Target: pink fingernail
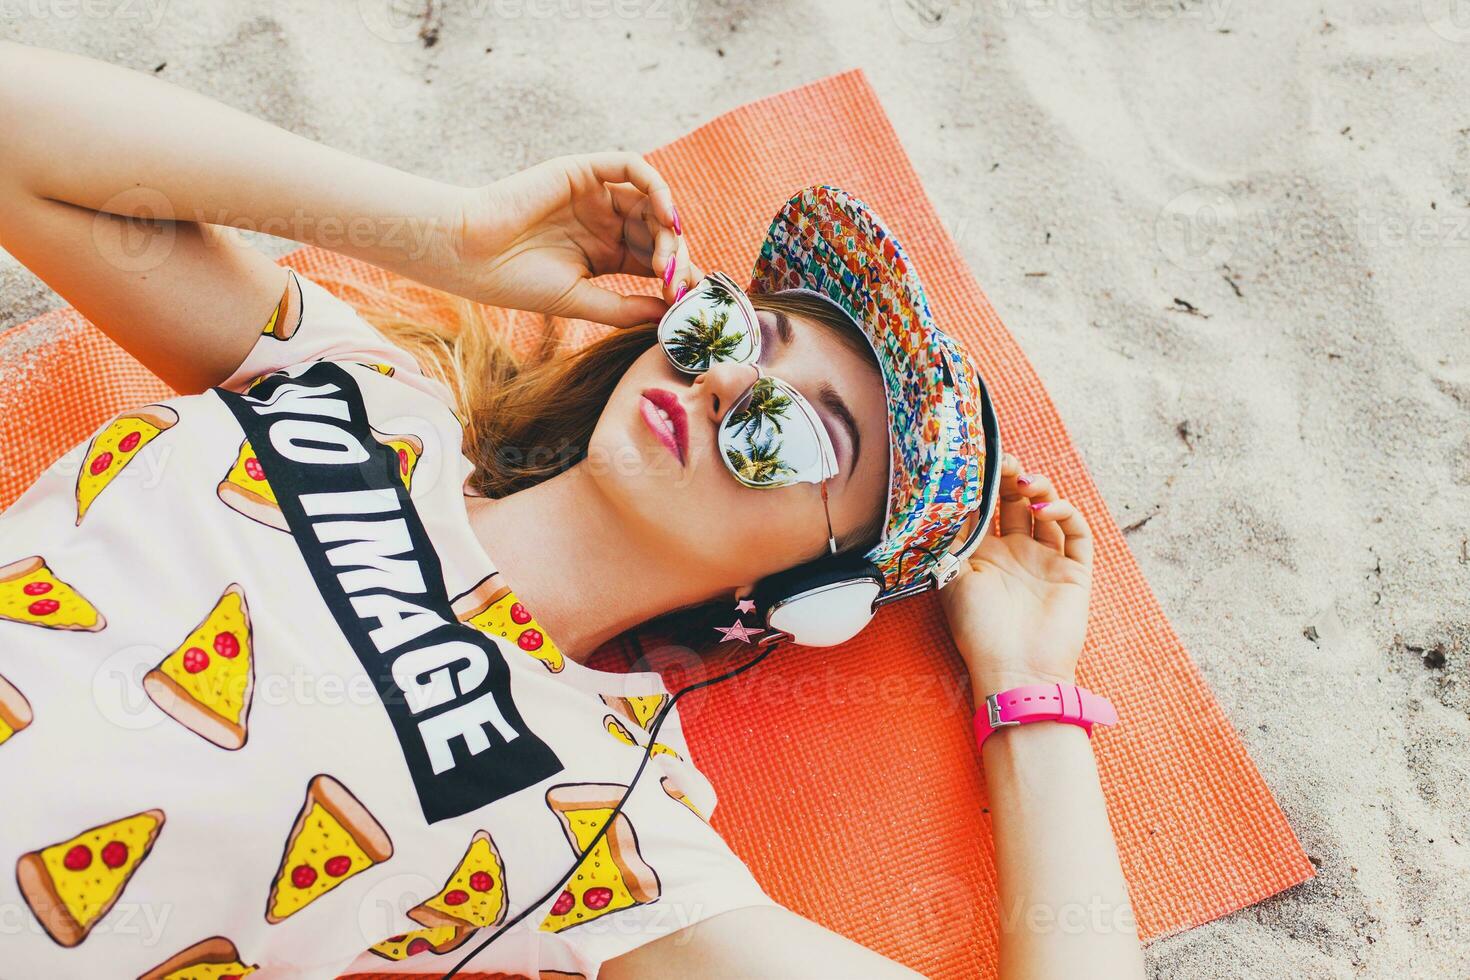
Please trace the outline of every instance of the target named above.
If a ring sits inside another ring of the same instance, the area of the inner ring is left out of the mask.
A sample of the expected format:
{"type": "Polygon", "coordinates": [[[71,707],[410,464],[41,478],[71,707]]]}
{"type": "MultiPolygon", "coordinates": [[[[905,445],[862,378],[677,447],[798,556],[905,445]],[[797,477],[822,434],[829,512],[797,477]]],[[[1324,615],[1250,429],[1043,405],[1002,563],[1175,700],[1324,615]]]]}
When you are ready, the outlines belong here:
{"type": "Polygon", "coordinates": [[[682,236],[682,228],[676,206],[672,210],[672,221],[673,229],[677,235],[682,236]]]}
{"type": "Polygon", "coordinates": [[[1036,502],[1029,505],[1030,508],[1033,512],[1040,511],[1048,506],[1048,502],[1036,502]]]}
{"type": "Polygon", "coordinates": [[[677,257],[673,255],[670,259],[666,267],[663,279],[665,286],[669,285],[672,281],[677,262],[677,257]]]}
{"type": "Polygon", "coordinates": [[[673,302],[673,303],[677,304],[684,296],[688,291],[689,288],[687,283],[680,285],[673,302]]]}
{"type": "Polygon", "coordinates": [[[1029,478],[1023,475],[1017,476],[1017,481],[1018,485],[1022,486],[1026,486],[1030,485],[1031,481],[1029,478]]]}

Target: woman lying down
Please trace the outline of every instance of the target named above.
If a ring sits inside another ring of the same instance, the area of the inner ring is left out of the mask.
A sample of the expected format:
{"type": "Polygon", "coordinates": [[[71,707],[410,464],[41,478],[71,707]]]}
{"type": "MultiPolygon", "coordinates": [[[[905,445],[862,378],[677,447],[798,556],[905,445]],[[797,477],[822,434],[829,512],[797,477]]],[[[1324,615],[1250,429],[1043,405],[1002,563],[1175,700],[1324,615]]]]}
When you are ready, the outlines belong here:
{"type": "MultiPolygon", "coordinates": [[[[655,673],[598,671],[584,662],[604,642],[675,611],[720,610],[719,640],[792,657],[789,644],[833,645],[862,630],[876,606],[935,588],[975,691],[1003,909],[1128,904],[1087,734],[1115,719],[1106,701],[1074,685],[1090,587],[1092,540],[1085,520],[1045,478],[998,454],[985,390],[964,351],[937,326],[904,251],[873,212],[839,188],[802,189],[781,208],[755,252],[748,288],[693,264],[667,183],[641,158],[620,153],[558,158],[479,189],[461,189],[348,157],[148,78],[87,60],[0,44],[0,244],[181,394],[101,422],[90,439],[56,461],[0,519],[0,780],[12,793],[0,816],[1,973],[17,977],[331,977],[343,972],[498,973],[545,977],[910,976],[910,971],[775,904],[708,822],[717,797],[682,738],[674,694],[655,673]],[[330,293],[221,232],[217,224],[275,228],[481,303],[599,321],[621,329],[579,350],[518,360],[483,329],[368,322],[330,293]],[[618,296],[593,281],[615,271],[659,278],[660,296],[618,296]],[[336,236],[355,222],[383,234],[336,236]],[[136,249],[140,226],[163,235],[136,249]]],[[[1002,975],[1142,975],[1133,930],[1028,930],[1024,914],[1002,916],[1002,975]]]]}

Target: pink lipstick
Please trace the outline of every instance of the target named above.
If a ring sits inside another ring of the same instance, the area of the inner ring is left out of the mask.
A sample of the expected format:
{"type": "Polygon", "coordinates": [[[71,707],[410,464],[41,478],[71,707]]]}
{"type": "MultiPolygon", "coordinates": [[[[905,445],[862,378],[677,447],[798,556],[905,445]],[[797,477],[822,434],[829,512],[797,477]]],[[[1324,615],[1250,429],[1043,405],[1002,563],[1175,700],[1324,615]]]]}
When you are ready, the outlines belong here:
{"type": "Polygon", "coordinates": [[[687,457],[688,439],[688,421],[686,412],[677,396],[673,392],[659,388],[648,388],[641,393],[640,413],[646,425],[683,466],[687,457]]]}

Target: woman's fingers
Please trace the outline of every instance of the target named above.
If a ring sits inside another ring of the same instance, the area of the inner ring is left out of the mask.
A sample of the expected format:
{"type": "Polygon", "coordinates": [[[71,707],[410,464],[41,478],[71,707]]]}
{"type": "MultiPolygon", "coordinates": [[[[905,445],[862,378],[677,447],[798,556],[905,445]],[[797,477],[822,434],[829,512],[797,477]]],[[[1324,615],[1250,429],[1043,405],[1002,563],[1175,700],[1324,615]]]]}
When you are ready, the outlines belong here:
{"type": "Polygon", "coordinates": [[[693,266],[684,237],[667,228],[657,227],[655,231],[655,246],[652,265],[660,280],[661,289],[666,301],[672,303],[680,293],[681,288],[692,288],[699,278],[698,270],[693,266]]]}
{"type": "Polygon", "coordinates": [[[1054,528],[1062,542],[1061,546],[1062,554],[1090,569],[1093,558],[1093,540],[1090,527],[1083,516],[1069,500],[1060,500],[1049,503],[1034,514],[1038,528],[1054,528]]]}
{"type": "MultiPolygon", "coordinates": [[[[1018,476],[1016,481],[1019,492],[1026,498],[1028,508],[1032,513],[1033,519],[1039,517],[1041,511],[1059,499],[1058,495],[1049,478],[1041,474],[1023,473],[1018,476]]],[[[1055,523],[1033,523],[1032,536],[1041,543],[1060,552],[1063,544],[1063,534],[1055,523]]]]}
{"type": "Polygon", "coordinates": [[[677,220],[671,189],[656,169],[639,155],[625,152],[607,152],[589,155],[585,160],[596,178],[606,184],[628,183],[650,199],[653,213],[660,223],[671,231],[676,228],[677,220]]]}
{"type": "Polygon", "coordinates": [[[579,279],[571,291],[555,309],[548,311],[556,315],[570,316],[618,327],[630,327],[658,321],[668,306],[659,297],[640,295],[623,295],[595,284],[589,279],[579,279]]]}
{"type": "Polygon", "coordinates": [[[691,261],[684,238],[663,225],[655,215],[652,200],[631,184],[609,186],[614,208],[624,216],[623,238],[625,250],[621,266],[617,271],[658,278],[660,282],[660,290],[666,302],[672,303],[679,294],[681,287],[690,288],[698,281],[699,273],[691,261]]]}
{"type": "Polygon", "coordinates": [[[630,184],[608,185],[611,203],[621,222],[614,234],[620,235],[623,247],[618,272],[647,276],[653,275],[652,265],[658,224],[650,213],[649,198],[630,184]]]}
{"type": "Polygon", "coordinates": [[[1007,453],[1003,455],[1001,470],[1000,500],[998,506],[1001,535],[1020,534],[1030,535],[1032,530],[1032,520],[1026,497],[1022,494],[1015,480],[1020,473],[1019,463],[1015,457],[1007,453]]]}
{"type": "Polygon", "coordinates": [[[1016,459],[1008,454],[1002,460],[1000,517],[1002,534],[1025,534],[1072,559],[1090,567],[1093,555],[1093,541],[1089,525],[1072,503],[1060,497],[1050,479],[1041,474],[1019,472],[1020,467],[1016,459]]]}

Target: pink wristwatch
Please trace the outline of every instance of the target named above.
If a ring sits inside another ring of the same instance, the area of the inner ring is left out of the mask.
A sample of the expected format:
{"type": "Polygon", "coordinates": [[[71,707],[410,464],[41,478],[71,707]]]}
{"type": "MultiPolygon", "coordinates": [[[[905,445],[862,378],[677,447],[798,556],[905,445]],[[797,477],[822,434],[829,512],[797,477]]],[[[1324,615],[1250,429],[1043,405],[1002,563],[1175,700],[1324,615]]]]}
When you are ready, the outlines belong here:
{"type": "Polygon", "coordinates": [[[1117,712],[1108,700],[1083,688],[1067,684],[1039,684],[1019,687],[989,695],[974,715],[974,728],[978,745],[982,744],[998,728],[1040,721],[1057,721],[1082,727],[1090,737],[1093,725],[1113,726],[1118,720],[1117,712]]]}

